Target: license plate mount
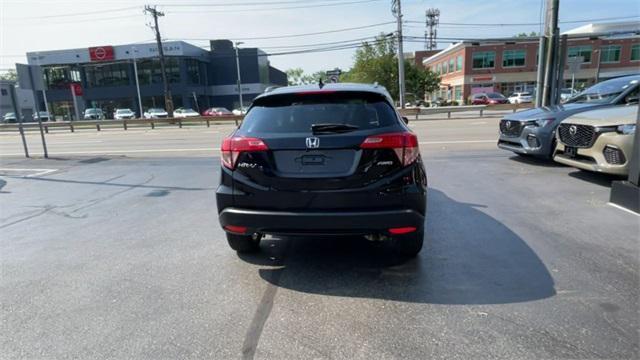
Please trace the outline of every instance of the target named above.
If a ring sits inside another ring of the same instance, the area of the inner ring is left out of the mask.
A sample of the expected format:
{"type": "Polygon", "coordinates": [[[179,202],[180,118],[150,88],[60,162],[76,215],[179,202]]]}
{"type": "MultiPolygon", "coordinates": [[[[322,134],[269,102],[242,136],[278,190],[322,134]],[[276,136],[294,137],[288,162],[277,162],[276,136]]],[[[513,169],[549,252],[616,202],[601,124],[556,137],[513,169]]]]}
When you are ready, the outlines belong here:
{"type": "Polygon", "coordinates": [[[575,158],[577,155],[577,148],[573,147],[566,146],[564,152],[565,155],[571,158],[575,158]]]}

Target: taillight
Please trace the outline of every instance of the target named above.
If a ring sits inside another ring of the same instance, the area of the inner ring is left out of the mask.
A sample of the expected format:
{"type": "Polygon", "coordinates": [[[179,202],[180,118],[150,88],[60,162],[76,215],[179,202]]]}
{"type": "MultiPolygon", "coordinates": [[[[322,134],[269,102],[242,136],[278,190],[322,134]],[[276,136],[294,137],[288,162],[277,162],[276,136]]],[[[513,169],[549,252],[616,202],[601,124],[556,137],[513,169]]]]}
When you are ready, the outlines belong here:
{"type": "Polygon", "coordinates": [[[258,138],[248,137],[228,137],[223,140],[221,147],[221,151],[222,165],[232,170],[235,168],[236,162],[241,152],[255,152],[268,150],[268,148],[264,141],[258,138]]]}
{"type": "Polygon", "coordinates": [[[419,152],[418,140],[416,135],[410,132],[401,132],[397,133],[390,133],[368,136],[363,142],[360,147],[363,149],[393,149],[402,165],[405,166],[409,165],[417,159],[420,153],[419,152]]]}

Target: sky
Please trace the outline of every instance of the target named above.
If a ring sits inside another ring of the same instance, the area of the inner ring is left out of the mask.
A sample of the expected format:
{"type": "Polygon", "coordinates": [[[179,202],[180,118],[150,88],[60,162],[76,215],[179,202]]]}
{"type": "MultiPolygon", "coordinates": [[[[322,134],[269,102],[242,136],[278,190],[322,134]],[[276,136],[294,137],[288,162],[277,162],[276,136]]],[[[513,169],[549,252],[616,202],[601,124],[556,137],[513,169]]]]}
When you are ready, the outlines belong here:
{"type": "MultiPolygon", "coordinates": [[[[278,36],[280,38],[243,40],[243,47],[259,47],[272,54],[312,48],[325,47],[324,43],[370,38],[378,34],[394,32],[396,28],[391,10],[391,0],[155,0],[111,0],[107,1],[87,0],[0,0],[0,71],[15,67],[14,63],[26,63],[26,52],[136,43],[153,41],[155,35],[147,25],[151,18],[143,13],[144,4],[156,4],[166,15],[159,20],[163,40],[182,40],[208,48],[208,39],[234,39],[278,36]],[[280,37],[364,26],[376,25],[359,29],[306,36],[280,37]]],[[[511,36],[521,32],[540,31],[540,25],[500,26],[496,24],[530,23],[539,24],[541,17],[541,0],[402,0],[404,36],[424,36],[425,9],[433,7],[441,11],[438,37],[444,40],[438,46],[443,49],[449,44],[447,38],[479,38],[511,36]],[[489,26],[469,24],[494,24],[489,26]]],[[[595,22],[624,21],[640,21],[640,0],[560,0],[560,21],[570,21],[615,18],[620,20],[598,20],[595,22]]],[[[351,67],[355,48],[336,51],[269,56],[270,64],[282,70],[301,66],[307,73],[336,68],[347,69],[351,67]]],[[[405,52],[424,49],[424,42],[409,42],[404,45],[405,52]]],[[[561,31],[588,24],[588,22],[561,24],[561,31]]]]}

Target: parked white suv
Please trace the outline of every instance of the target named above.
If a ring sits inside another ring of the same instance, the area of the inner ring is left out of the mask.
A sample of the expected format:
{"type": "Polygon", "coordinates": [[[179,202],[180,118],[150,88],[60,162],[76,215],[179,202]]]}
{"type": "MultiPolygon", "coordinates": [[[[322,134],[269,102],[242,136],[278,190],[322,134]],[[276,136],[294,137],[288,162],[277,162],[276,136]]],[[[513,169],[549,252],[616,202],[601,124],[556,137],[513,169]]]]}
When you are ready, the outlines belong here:
{"type": "Polygon", "coordinates": [[[84,119],[87,120],[101,120],[106,119],[102,110],[98,108],[89,108],[85,110],[84,115],[84,119]]]}
{"type": "Polygon", "coordinates": [[[168,117],[168,113],[163,109],[159,108],[151,108],[144,112],[144,118],[148,119],[155,118],[166,118],[168,117]]]}
{"type": "Polygon", "coordinates": [[[515,92],[509,96],[508,99],[511,104],[515,104],[530,103],[532,102],[532,94],[529,92],[515,92]]]}
{"type": "Polygon", "coordinates": [[[131,109],[116,109],[114,112],[114,119],[118,120],[127,119],[133,119],[137,116],[136,115],[131,109]]]}
{"type": "Polygon", "coordinates": [[[174,117],[177,118],[197,117],[201,115],[200,114],[194,110],[190,108],[179,108],[174,111],[174,117]]]}

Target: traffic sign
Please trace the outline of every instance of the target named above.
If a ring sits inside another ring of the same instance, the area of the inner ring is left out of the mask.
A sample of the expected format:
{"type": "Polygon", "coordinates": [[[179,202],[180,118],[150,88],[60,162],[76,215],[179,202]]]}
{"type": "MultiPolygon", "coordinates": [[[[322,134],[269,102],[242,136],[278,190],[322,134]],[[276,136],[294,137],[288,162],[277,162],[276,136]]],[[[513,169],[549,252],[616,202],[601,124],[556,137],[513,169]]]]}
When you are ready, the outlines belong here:
{"type": "Polygon", "coordinates": [[[574,56],[576,57],[571,57],[567,59],[567,63],[569,68],[569,72],[573,74],[574,74],[579,70],[581,66],[584,61],[584,57],[582,56],[574,56]]]}

